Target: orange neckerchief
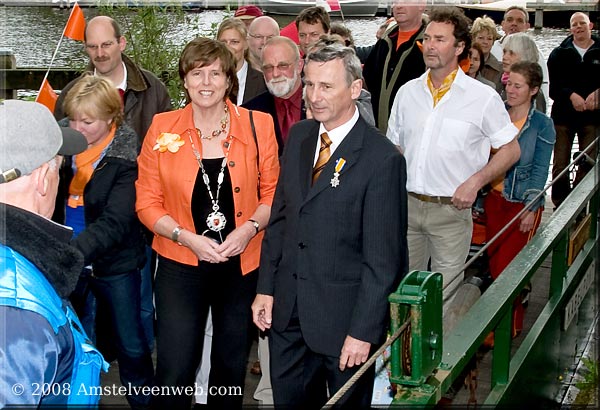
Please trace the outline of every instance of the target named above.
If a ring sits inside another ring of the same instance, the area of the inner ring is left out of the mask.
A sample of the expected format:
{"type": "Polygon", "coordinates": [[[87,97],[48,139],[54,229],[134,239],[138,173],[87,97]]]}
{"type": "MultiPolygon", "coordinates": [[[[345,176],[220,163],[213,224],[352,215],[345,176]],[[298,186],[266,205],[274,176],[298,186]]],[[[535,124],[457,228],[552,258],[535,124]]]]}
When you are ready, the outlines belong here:
{"type": "MultiPolygon", "coordinates": [[[[493,189],[499,192],[503,192],[505,174],[501,174],[503,175],[498,176],[495,180],[491,182],[491,185],[493,189]]],[[[513,125],[515,125],[520,131],[525,124],[525,123],[528,117],[527,116],[519,120],[513,121],[513,125]]]]}
{"type": "Polygon", "coordinates": [[[458,69],[453,70],[443,81],[440,87],[436,89],[433,85],[431,78],[431,74],[428,75],[427,80],[427,84],[430,91],[433,97],[434,107],[436,106],[443,97],[449,90],[456,76],[458,69]]]}
{"type": "Polygon", "coordinates": [[[396,50],[398,50],[402,44],[408,41],[420,28],[410,31],[398,31],[398,35],[396,43],[396,50]]]}
{"type": "Polygon", "coordinates": [[[114,138],[116,128],[115,124],[113,124],[107,137],[102,142],[95,146],[89,148],[85,151],[74,156],[73,160],[76,166],[76,172],[72,179],[69,188],[69,193],[68,206],[74,208],[85,205],[84,204],[83,192],[85,187],[91,178],[94,171],[94,167],[93,164],[99,160],[102,153],[114,138]]]}

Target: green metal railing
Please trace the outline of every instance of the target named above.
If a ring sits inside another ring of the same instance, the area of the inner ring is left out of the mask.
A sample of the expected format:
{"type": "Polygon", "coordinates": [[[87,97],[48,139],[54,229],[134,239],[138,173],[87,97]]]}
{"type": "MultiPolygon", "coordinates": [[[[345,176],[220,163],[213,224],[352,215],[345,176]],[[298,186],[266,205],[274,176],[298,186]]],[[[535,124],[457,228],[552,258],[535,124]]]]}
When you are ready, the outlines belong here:
{"type": "MultiPolygon", "coordinates": [[[[485,405],[511,404],[511,393],[519,389],[525,372],[543,372],[554,373],[557,369],[531,369],[533,356],[543,354],[552,355],[557,353],[556,345],[543,352],[545,340],[558,337],[566,331],[558,323],[563,322],[565,306],[582,280],[596,274],[598,253],[598,209],[600,202],[599,181],[600,165],[596,164],[560,207],[553,214],[547,223],[541,227],[536,235],[515,258],[443,340],[443,348],[439,339],[430,344],[432,349],[444,349],[435,369],[431,371],[431,361],[420,359],[412,363],[411,375],[402,374],[398,362],[398,347],[393,348],[392,381],[400,383],[392,405],[431,406],[437,403],[459,377],[490,332],[494,331],[495,336],[491,372],[491,390],[485,401],[485,405]],[[513,303],[544,261],[552,252],[552,264],[548,300],[519,347],[511,357],[511,328],[513,303]],[[589,237],[570,266],[567,261],[569,234],[578,217],[586,208],[591,215],[589,237]],[[414,366],[430,366],[420,368],[414,366]]],[[[414,303],[398,294],[395,298],[391,296],[393,319],[398,325],[406,316],[406,311],[420,312],[427,308],[408,305],[422,305],[423,298],[413,296],[414,303]]],[[[422,342],[427,340],[428,334],[419,334],[419,329],[431,329],[431,324],[418,323],[424,317],[413,313],[411,319],[412,343],[422,349],[422,342]]],[[[422,279],[427,279],[427,272],[412,272],[422,279]]],[[[544,382],[553,383],[552,376],[544,382]]],[[[431,357],[437,359],[434,351],[431,357]]]]}

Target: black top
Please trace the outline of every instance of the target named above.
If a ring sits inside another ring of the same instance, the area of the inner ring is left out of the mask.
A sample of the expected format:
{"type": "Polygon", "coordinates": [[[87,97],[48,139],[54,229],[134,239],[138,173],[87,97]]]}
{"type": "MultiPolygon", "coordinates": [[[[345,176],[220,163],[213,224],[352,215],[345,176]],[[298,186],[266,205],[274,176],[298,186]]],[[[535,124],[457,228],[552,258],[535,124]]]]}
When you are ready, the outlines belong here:
{"type": "MultiPolygon", "coordinates": [[[[235,221],[233,195],[230,175],[227,166],[224,168],[224,177],[218,198],[219,212],[223,213],[226,219],[225,227],[220,232],[220,237],[218,232],[211,231],[208,227],[206,221],[209,214],[213,212],[210,197],[203,179],[201,171],[199,167],[192,195],[191,208],[196,233],[200,235],[204,235],[216,240],[221,244],[221,237],[224,241],[226,236],[235,229],[235,221]]],[[[223,158],[202,159],[203,166],[210,180],[210,188],[215,199],[216,199],[217,181],[223,158]]]]}
{"type": "MultiPolygon", "coordinates": [[[[84,264],[92,264],[96,276],[106,276],[129,273],[144,266],[146,260],[145,243],[141,224],[136,216],[135,207],[136,196],[135,183],[138,177],[137,157],[139,153],[139,140],[134,130],[124,123],[117,129],[113,140],[95,169],[84,189],[85,204],[84,208],[85,220],[85,229],[71,242],[84,256],[84,264]]],[[[60,186],[58,190],[56,211],[53,219],[60,223],[64,223],[64,213],[69,193],[69,187],[73,177],[72,157],[68,156],[65,160],[65,165],[61,170],[60,186]]],[[[66,119],[58,123],[63,126],[69,123],[66,119]]]]}

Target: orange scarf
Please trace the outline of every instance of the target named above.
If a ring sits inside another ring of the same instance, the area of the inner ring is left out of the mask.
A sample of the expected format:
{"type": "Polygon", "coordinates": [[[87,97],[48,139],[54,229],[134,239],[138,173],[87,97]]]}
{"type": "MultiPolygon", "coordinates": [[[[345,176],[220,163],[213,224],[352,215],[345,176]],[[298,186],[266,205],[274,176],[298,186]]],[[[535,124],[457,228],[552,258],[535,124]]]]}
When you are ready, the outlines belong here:
{"type": "Polygon", "coordinates": [[[454,70],[445,78],[439,88],[434,88],[431,78],[430,73],[427,78],[427,84],[430,91],[433,97],[434,107],[436,106],[443,97],[449,90],[456,76],[458,70],[454,70]]]}
{"type": "Polygon", "coordinates": [[[83,192],[85,187],[91,178],[94,171],[94,165],[100,158],[103,152],[110,144],[114,138],[116,126],[113,124],[107,137],[100,143],[73,157],[74,162],[76,167],[76,171],[69,186],[69,193],[68,206],[74,208],[85,205],[84,204],[83,192]]]}

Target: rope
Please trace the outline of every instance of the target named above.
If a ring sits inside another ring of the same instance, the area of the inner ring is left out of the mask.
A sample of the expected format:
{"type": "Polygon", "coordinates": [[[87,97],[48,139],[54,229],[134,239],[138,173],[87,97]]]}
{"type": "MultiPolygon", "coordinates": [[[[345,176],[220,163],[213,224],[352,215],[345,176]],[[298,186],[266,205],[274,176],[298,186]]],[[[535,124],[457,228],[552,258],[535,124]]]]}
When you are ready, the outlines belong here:
{"type": "Polygon", "coordinates": [[[359,369],[329,400],[321,409],[327,409],[336,404],[339,400],[370,367],[370,366],[374,364],[376,360],[404,331],[410,323],[410,317],[389,337],[386,341],[359,369]]]}
{"type": "MultiPolygon", "coordinates": [[[[583,158],[585,158],[587,154],[598,141],[600,137],[598,137],[591,143],[556,176],[545,188],[526,204],[524,208],[510,221],[463,266],[460,272],[463,272],[484,252],[488,249],[490,245],[500,237],[525,211],[529,210],[536,201],[543,196],[548,189],[560,178],[569,171],[572,166],[577,163],[583,158]]],[[[330,399],[321,409],[327,409],[336,404],[339,400],[356,382],[368,369],[376,360],[404,331],[411,322],[409,317],[386,341],[361,367],[330,399]]]]}
{"type": "Polygon", "coordinates": [[[581,159],[586,157],[588,151],[590,151],[597,142],[600,137],[598,137],[588,145],[584,151],[580,152],[580,154],[551,181],[545,188],[526,204],[524,208],[510,221],[489,241],[476,253],[474,254],[472,258],[467,261],[459,273],[463,272],[474,263],[477,258],[484,253],[513,223],[520,218],[523,213],[529,210],[536,201],[545,194],[545,193],[554,183],[556,181],[569,171],[572,166],[580,161],[581,159]]]}

